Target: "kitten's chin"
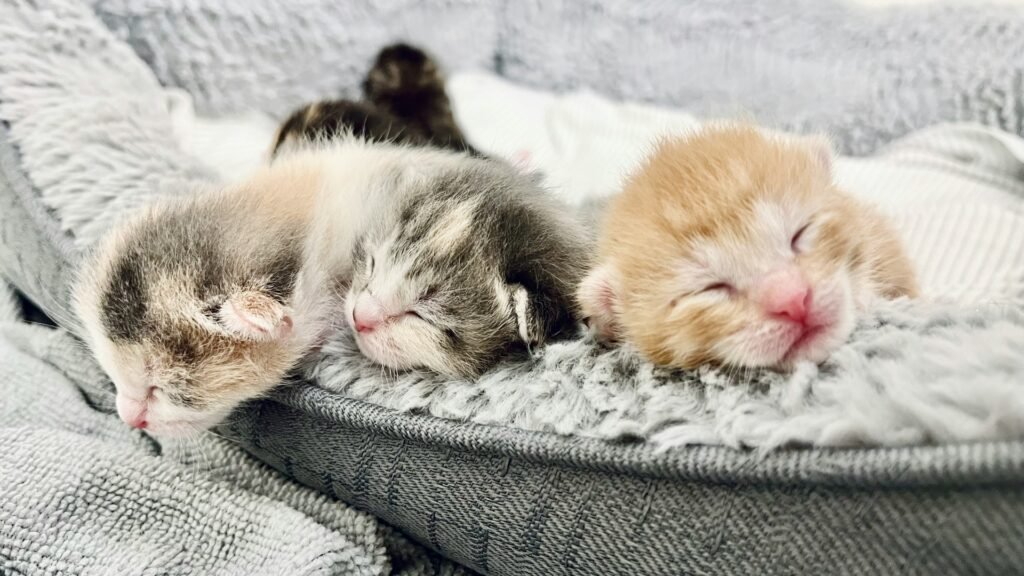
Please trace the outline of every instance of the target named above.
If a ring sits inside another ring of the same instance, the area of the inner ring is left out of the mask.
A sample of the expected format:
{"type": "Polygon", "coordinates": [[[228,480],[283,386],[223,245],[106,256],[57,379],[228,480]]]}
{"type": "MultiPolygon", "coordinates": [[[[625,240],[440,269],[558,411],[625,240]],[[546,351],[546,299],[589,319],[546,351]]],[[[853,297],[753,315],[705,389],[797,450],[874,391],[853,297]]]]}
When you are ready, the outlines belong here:
{"type": "Polygon", "coordinates": [[[463,367],[454,362],[449,362],[443,351],[422,348],[417,350],[413,347],[412,353],[404,352],[392,343],[382,334],[372,334],[368,335],[356,334],[356,343],[361,353],[367,358],[377,364],[391,370],[398,371],[406,371],[424,369],[451,378],[470,378],[480,374],[469,367],[463,367]]]}
{"type": "Polygon", "coordinates": [[[823,362],[850,337],[853,327],[853,313],[847,310],[841,310],[833,320],[806,329],[794,339],[777,364],[778,368],[789,371],[802,362],[807,362],[818,364],[823,362]]]}
{"type": "Polygon", "coordinates": [[[826,360],[833,350],[841,343],[842,339],[835,337],[835,325],[811,327],[799,336],[784,354],[782,358],[777,364],[780,369],[791,370],[798,364],[802,362],[811,362],[817,364],[826,360]]]}
{"type": "Polygon", "coordinates": [[[145,431],[150,435],[162,438],[180,438],[197,436],[218,425],[225,418],[226,414],[202,414],[192,418],[186,418],[174,420],[150,420],[145,431]]]}
{"type": "Polygon", "coordinates": [[[356,339],[357,346],[362,354],[371,361],[385,368],[395,371],[406,371],[421,367],[416,363],[411,361],[403,355],[397,347],[391,345],[387,342],[388,338],[381,334],[373,333],[367,335],[357,334],[356,339]]]}

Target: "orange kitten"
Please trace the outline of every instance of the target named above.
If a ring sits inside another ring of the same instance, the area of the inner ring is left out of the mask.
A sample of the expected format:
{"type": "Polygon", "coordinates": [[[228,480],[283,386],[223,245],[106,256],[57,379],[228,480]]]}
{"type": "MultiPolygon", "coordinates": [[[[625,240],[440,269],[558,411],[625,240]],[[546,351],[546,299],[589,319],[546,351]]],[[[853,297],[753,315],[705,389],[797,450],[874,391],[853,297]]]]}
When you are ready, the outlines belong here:
{"type": "Polygon", "coordinates": [[[631,340],[653,363],[690,369],[707,361],[736,366],[788,368],[801,359],[819,363],[848,338],[855,324],[855,315],[874,298],[914,297],[918,292],[911,267],[896,233],[878,212],[835,187],[831,179],[832,151],[827,139],[774,135],[751,126],[731,125],[706,128],[693,135],[661,142],[652,156],[630,177],[623,192],[612,201],[605,216],[599,252],[599,264],[581,284],[578,294],[584,313],[602,338],[631,340]]]}

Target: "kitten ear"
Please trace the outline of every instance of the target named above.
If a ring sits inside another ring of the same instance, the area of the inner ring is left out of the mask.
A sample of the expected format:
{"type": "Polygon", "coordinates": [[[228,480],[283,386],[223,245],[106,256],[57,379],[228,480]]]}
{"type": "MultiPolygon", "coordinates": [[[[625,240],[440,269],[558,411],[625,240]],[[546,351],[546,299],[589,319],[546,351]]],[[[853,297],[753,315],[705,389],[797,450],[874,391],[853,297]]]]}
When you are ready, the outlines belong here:
{"type": "Polygon", "coordinates": [[[509,296],[508,304],[511,308],[511,314],[516,326],[520,340],[529,347],[542,345],[552,336],[562,333],[567,327],[575,325],[574,306],[564,293],[544,289],[530,290],[518,283],[506,284],[509,296]]]}
{"type": "Polygon", "coordinates": [[[832,171],[835,154],[833,143],[827,136],[822,135],[809,136],[801,137],[801,141],[809,150],[817,164],[825,171],[831,173],[832,171]]]}
{"type": "Polygon", "coordinates": [[[232,295],[222,304],[218,312],[220,323],[228,330],[234,334],[250,340],[272,340],[286,337],[292,330],[292,320],[284,305],[268,295],[257,291],[244,291],[232,295]]]}
{"type": "Polygon", "coordinates": [[[530,292],[524,286],[517,284],[510,285],[512,311],[517,327],[520,339],[528,346],[542,345],[546,337],[545,323],[530,292]]]}
{"type": "Polygon", "coordinates": [[[590,272],[582,281],[577,291],[577,297],[583,313],[584,321],[600,340],[610,342],[619,340],[621,333],[616,311],[618,304],[617,274],[611,264],[603,264],[590,272]]]}

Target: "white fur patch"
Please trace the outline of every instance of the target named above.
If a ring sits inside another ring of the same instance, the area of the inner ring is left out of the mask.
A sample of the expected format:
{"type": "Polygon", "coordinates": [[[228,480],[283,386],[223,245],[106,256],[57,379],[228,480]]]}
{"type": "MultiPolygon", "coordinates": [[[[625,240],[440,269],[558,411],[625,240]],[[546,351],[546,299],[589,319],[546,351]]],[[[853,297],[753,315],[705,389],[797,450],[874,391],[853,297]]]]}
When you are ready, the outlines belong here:
{"type": "Polygon", "coordinates": [[[760,202],[755,204],[753,217],[744,237],[722,237],[694,247],[694,264],[680,263],[680,275],[682,288],[695,290],[706,284],[716,282],[726,282],[742,289],[748,287],[759,278],[790,263],[794,257],[791,245],[791,237],[807,222],[810,215],[808,209],[797,205],[774,202],[760,202]]]}
{"type": "Polygon", "coordinates": [[[427,239],[428,245],[433,249],[440,252],[449,251],[466,239],[472,227],[473,215],[479,203],[479,198],[458,204],[452,208],[438,221],[433,225],[431,234],[427,239]]]}
{"type": "Polygon", "coordinates": [[[532,340],[529,334],[529,318],[527,314],[527,309],[529,302],[529,293],[523,286],[517,286],[513,291],[512,296],[518,329],[519,334],[522,341],[529,344],[532,340]]]}
{"type": "Polygon", "coordinates": [[[503,281],[496,277],[493,281],[493,287],[495,294],[498,309],[501,314],[507,313],[510,304],[509,297],[509,291],[507,286],[503,281]]]}

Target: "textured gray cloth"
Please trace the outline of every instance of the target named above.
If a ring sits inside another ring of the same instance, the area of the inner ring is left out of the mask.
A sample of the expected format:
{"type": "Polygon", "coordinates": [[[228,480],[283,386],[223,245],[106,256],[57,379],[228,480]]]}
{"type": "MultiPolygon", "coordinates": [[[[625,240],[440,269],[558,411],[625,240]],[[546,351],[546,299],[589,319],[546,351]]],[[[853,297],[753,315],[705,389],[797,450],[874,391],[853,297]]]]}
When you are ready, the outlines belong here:
{"type": "Polygon", "coordinates": [[[94,0],[98,15],[148,63],[163,84],[184,87],[195,96],[200,113],[236,112],[252,107],[282,115],[298,101],[332,94],[354,95],[369,57],[386,41],[406,38],[430,48],[452,69],[493,69],[511,80],[550,89],[589,87],[608,96],[671,105],[702,116],[739,115],[784,128],[833,133],[843,153],[866,154],[886,141],[941,121],[977,121],[1024,135],[1024,62],[1024,8],[1003,3],[941,1],[869,10],[841,0],[684,0],[662,1],[608,0],[546,0],[538,3],[507,0],[448,0],[426,3],[391,0],[353,4],[322,0],[303,2],[300,9],[269,0],[238,4],[229,0],[206,2],[200,13],[185,1],[94,0]]]}
{"type": "Polygon", "coordinates": [[[987,2],[924,2],[870,10],[842,0],[694,0],[659,2],[553,0],[541,2],[508,2],[504,33],[501,72],[510,79],[537,86],[561,89],[586,86],[613,97],[675,105],[701,117],[738,115],[789,130],[830,133],[843,153],[864,154],[876,149],[879,144],[943,120],[975,121],[1000,127],[1011,133],[1024,134],[1024,62],[1024,8],[1006,3],[998,7],[987,2]]]}
{"type": "Polygon", "coordinates": [[[297,484],[259,462],[233,444],[212,434],[184,441],[158,442],[127,427],[113,415],[113,395],[107,380],[78,341],[63,331],[0,321],[0,486],[4,487],[0,515],[0,574],[250,574],[355,575],[456,573],[456,568],[429,555],[368,515],[297,484]]]}
{"type": "Polygon", "coordinates": [[[722,444],[768,451],[785,446],[890,446],[1024,438],[1024,303],[990,303],[967,310],[958,305],[903,301],[880,304],[863,320],[849,341],[821,366],[802,365],[792,374],[750,370],[745,373],[707,366],[692,372],[654,368],[629,347],[604,348],[585,338],[548,344],[531,358],[508,360],[475,381],[452,381],[424,373],[382,374],[380,368],[361,356],[349,333],[338,333],[329,341],[311,374],[321,386],[344,395],[394,409],[483,424],[613,439],[648,439],[663,450],[689,444],[722,444]]]}
{"type": "MultiPolygon", "coordinates": [[[[913,573],[1010,574],[1024,564],[1024,443],[997,442],[880,450],[787,450],[764,456],[724,448],[700,447],[658,453],[646,443],[622,444],[401,414],[304,384],[295,384],[240,412],[224,431],[285,475],[372,513],[467,566],[494,574],[595,574],[913,573]]],[[[350,94],[365,60],[394,29],[411,28],[446,61],[457,51],[465,64],[488,65],[522,78],[541,62],[527,58],[527,48],[552,56],[544,84],[572,77],[567,49],[600,56],[611,67],[614,46],[633,62],[635,77],[611,77],[618,88],[635,83],[639,94],[658,77],[643,63],[682,38],[670,22],[705,18],[711,31],[792,37],[794,44],[780,58],[816,59],[820,52],[786,27],[837,10],[831,3],[800,3],[807,16],[770,18],[751,3],[740,13],[727,14],[707,4],[701,13],[676,12],[665,3],[660,14],[625,0],[572,13],[567,4],[450,2],[430,12],[412,7],[406,22],[381,34],[359,35],[410,3],[397,1],[376,6],[314,1],[288,10],[279,2],[219,3],[95,2],[105,27],[73,0],[0,4],[0,118],[11,130],[0,131],[1,272],[67,324],[67,279],[78,252],[128,209],[167,189],[207,180],[198,163],[175,150],[157,81],[189,88],[205,111],[223,112],[251,106],[276,113],[328,89],[350,94]],[[526,43],[528,28],[554,30],[560,18],[562,28],[526,43]],[[466,30],[463,42],[442,43],[452,29],[466,30]],[[615,29],[629,30],[634,47],[620,41],[615,29]],[[108,30],[129,41],[147,68],[108,30]]],[[[374,569],[393,564],[440,571],[450,569],[341,504],[302,490],[213,438],[200,450],[154,446],[113,420],[103,377],[62,333],[18,333],[0,348],[4,399],[4,437],[0,483],[17,489],[17,498],[4,498],[1,553],[21,562],[4,571],[31,572],[66,561],[68,569],[90,565],[78,550],[94,550],[105,563],[95,573],[133,561],[172,573],[187,555],[230,574],[233,560],[245,564],[245,573],[295,573],[290,566],[313,553],[274,558],[266,572],[248,562],[289,548],[298,540],[374,569]],[[156,501],[155,526],[114,525],[109,517],[141,505],[148,493],[156,501]],[[160,489],[151,493],[108,490],[143,477],[160,489]],[[173,543],[145,533],[164,520],[177,526],[173,543]],[[285,534],[278,520],[287,516],[311,530],[285,534]],[[199,466],[199,453],[215,455],[199,466]],[[202,548],[224,542],[218,553],[202,548]]],[[[950,97],[928,81],[888,84],[881,65],[857,81],[871,87],[851,104],[836,100],[834,121],[851,121],[841,140],[873,147],[905,128],[909,104],[950,97]],[[892,93],[899,95],[872,115],[859,112],[892,93]]],[[[1019,19],[993,8],[971,16],[934,9],[938,33],[982,50],[988,40],[967,41],[972,21],[1012,28],[1019,19]]],[[[993,55],[967,70],[953,66],[948,76],[970,86],[998,85],[1021,70],[993,55]]],[[[889,45],[907,29],[866,18],[850,24],[862,52],[889,45]]],[[[1020,90],[1008,103],[981,90],[963,104],[970,110],[993,111],[981,119],[1010,128],[1020,90]]],[[[923,106],[914,123],[957,118],[957,108],[923,106]]],[[[783,90],[768,84],[750,100],[789,102],[783,90]]],[[[599,64],[580,67],[598,88],[599,64]]]]}
{"type": "Polygon", "coordinates": [[[485,573],[525,575],[832,574],[959,574],[1016,575],[1024,563],[1024,447],[1019,443],[993,443],[905,449],[785,451],[763,458],[730,449],[700,447],[655,454],[645,445],[617,445],[595,440],[455,423],[430,417],[402,416],[311,387],[294,387],[240,416],[231,433],[262,459],[304,483],[358,505],[462,563],[485,573]]]}

